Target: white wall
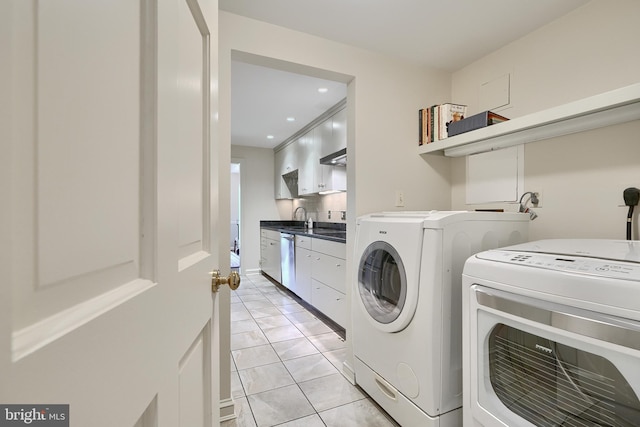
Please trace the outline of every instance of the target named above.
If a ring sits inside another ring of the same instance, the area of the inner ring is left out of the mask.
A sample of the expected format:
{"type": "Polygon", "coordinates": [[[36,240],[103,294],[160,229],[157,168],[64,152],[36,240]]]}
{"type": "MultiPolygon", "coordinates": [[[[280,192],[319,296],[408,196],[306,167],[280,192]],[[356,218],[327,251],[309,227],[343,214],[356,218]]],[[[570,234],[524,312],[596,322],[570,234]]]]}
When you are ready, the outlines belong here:
{"type": "Polygon", "coordinates": [[[513,118],[610,90],[640,81],[640,59],[638,44],[640,36],[640,2],[633,0],[593,0],[588,4],[454,73],[452,77],[452,97],[468,105],[470,114],[481,111],[478,104],[479,84],[511,72],[511,85],[512,107],[504,111],[504,115],[513,118]]]}
{"type": "Polygon", "coordinates": [[[275,220],[281,218],[274,196],[274,151],[270,149],[231,145],[231,158],[234,163],[240,163],[241,194],[240,207],[240,216],[242,243],[241,252],[241,272],[244,274],[248,272],[255,272],[259,271],[260,251],[260,239],[259,220],[275,220]]]}
{"type": "MultiPolygon", "coordinates": [[[[479,110],[478,92],[480,84],[506,73],[511,73],[511,106],[500,113],[512,118],[631,84],[640,82],[640,56],[637,44],[640,39],[640,2],[633,0],[618,0],[614,2],[594,0],[566,16],[489,55],[452,75],[452,98],[469,105],[471,115],[479,110]]],[[[638,141],[640,122],[636,122],[525,145],[525,191],[543,191],[542,207],[536,210],[540,217],[531,223],[531,239],[569,237],[625,238],[626,208],[621,207],[623,190],[631,186],[640,187],[640,145],[638,141]]],[[[452,164],[452,209],[472,209],[477,207],[465,205],[465,158],[456,158],[452,164]]],[[[494,206],[515,210],[514,206],[494,206]]]]}
{"type": "Polygon", "coordinates": [[[234,241],[239,238],[240,210],[239,212],[240,184],[240,172],[234,172],[232,167],[230,179],[230,248],[234,248],[234,241]]]}

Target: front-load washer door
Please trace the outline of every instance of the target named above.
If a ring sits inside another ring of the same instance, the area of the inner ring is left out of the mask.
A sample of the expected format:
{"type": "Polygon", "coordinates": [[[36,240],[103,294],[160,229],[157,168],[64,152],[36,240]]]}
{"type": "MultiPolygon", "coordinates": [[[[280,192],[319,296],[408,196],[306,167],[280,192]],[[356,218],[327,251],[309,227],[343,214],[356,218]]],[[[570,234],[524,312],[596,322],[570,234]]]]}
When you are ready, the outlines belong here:
{"type": "Polygon", "coordinates": [[[403,329],[411,320],[413,313],[412,304],[407,304],[407,275],[401,258],[396,250],[389,243],[382,241],[374,241],[364,251],[360,260],[358,272],[358,286],[360,299],[366,311],[379,329],[393,332],[403,329]]]}

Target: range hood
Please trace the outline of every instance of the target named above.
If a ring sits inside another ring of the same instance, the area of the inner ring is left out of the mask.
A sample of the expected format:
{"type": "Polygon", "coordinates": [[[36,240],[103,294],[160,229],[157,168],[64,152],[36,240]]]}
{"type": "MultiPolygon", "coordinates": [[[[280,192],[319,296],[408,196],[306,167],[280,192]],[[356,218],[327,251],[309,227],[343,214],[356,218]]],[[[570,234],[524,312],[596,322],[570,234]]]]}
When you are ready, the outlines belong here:
{"type": "Polygon", "coordinates": [[[345,148],[331,154],[321,158],[319,162],[324,165],[339,166],[346,166],[347,162],[347,157],[346,148],[345,148]]]}
{"type": "Polygon", "coordinates": [[[291,198],[298,198],[298,171],[297,169],[293,171],[286,174],[282,175],[282,177],[291,195],[291,198]]]}

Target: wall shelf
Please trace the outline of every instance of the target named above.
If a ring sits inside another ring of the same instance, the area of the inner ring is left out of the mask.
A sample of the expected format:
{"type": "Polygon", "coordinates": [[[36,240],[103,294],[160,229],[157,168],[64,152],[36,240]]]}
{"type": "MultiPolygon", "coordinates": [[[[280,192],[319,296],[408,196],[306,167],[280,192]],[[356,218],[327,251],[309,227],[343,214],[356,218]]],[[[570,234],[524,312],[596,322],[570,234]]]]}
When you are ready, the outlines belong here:
{"type": "Polygon", "coordinates": [[[639,83],[520,117],[484,128],[472,131],[418,147],[418,154],[437,154],[452,157],[458,157],[495,150],[521,144],[538,141],[640,119],[640,83],[639,83]]]}

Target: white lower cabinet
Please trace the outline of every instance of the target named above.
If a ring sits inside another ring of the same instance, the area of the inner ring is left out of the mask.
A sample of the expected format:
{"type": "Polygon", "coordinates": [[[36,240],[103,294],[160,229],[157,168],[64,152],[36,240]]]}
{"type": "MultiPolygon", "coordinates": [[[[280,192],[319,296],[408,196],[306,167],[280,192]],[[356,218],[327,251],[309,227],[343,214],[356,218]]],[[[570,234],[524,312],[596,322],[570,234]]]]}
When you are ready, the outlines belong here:
{"type": "Polygon", "coordinates": [[[311,238],[305,236],[295,235],[295,268],[296,274],[295,289],[291,289],[294,293],[307,302],[311,302],[311,277],[312,263],[311,238]]]}
{"type": "Polygon", "coordinates": [[[281,274],[281,265],[280,242],[280,233],[272,230],[261,229],[261,270],[280,283],[282,281],[281,274]]]}
{"type": "Polygon", "coordinates": [[[347,311],[346,300],[346,245],[341,243],[319,239],[313,239],[311,243],[312,253],[312,264],[311,271],[312,281],[311,304],[339,325],[346,328],[347,311]]]}
{"type": "Polygon", "coordinates": [[[312,278],[329,286],[343,293],[346,293],[345,276],[345,260],[343,259],[317,252],[313,252],[312,263],[312,278]]]}
{"type": "MultiPolygon", "coordinates": [[[[346,245],[343,243],[314,238],[302,235],[295,235],[295,282],[289,290],[313,306],[340,326],[345,327],[348,314],[346,303],[346,245]]],[[[261,229],[261,270],[282,284],[281,273],[279,232],[267,229],[261,229]]]]}
{"type": "Polygon", "coordinates": [[[346,328],[347,313],[346,298],[345,294],[334,289],[312,278],[311,301],[312,305],[343,328],[346,328]]]}

